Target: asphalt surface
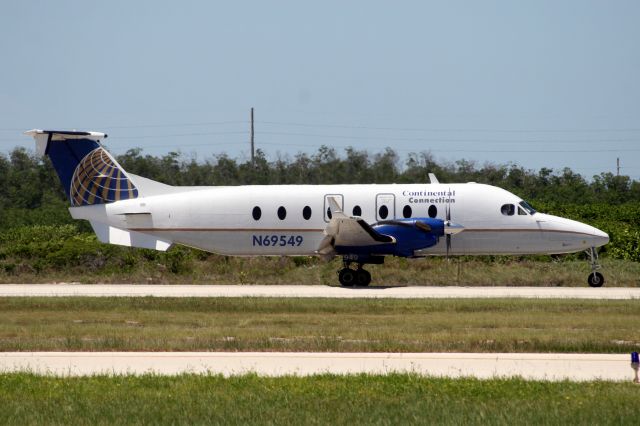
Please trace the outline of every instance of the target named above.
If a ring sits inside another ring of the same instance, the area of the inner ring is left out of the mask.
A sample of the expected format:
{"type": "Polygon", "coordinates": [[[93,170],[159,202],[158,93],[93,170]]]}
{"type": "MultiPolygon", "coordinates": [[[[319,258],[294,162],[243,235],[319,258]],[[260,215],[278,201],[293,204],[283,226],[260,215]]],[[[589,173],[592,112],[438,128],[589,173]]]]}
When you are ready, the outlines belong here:
{"type": "Polygon", "coordinates": [[[561,380],[584,381],[598,380],[621,381],[632,381],[634,377],[629,355],[603,354],[554,354],[456,353],[329,353],[195,352],[0,352],[0,372],[30,371],[35,373],[62,376],[77,376],[101,374],[141,374],[150,373],[168,375],[187,373],[203,373],[222,374],[226,376],[246,374],[251,372],[267,376],[297,375],[302,376],[327,373],[340,374],[410,372],[422,375],[442,377],[474,377],[483,379],[499,377],[521,377],[525,379],[557,381],[561,380]]]}
{"type": "Polygon", "coordinates": [[[0,288],[0,297],[44,296],[49,297],[75,296],[98,297],[142,297],[146,296],[163,297],[279,297],[302,298],[394,298],[409,299],[432,298],[542,298],[565,299],[640,299],[640,288],[604,287],[600,288],[576,287],[396,287],[349,288],[315,285],[170,285],[122,284],[2,284],[0,288]]]}

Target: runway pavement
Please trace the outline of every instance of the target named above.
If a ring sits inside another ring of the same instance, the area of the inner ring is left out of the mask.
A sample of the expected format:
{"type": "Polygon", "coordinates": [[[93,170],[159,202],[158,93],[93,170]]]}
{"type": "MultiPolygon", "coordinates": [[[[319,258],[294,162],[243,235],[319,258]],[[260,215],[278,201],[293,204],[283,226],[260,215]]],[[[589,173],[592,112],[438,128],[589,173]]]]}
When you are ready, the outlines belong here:
{"type": "Polygon", "coordinates": [[[560,380],[587,381],[593,380],[632,381],[634,377],[629,355],[603,354],[529,354],[481,353],[274,353],[248,352],[244,353],[224,352],[0,352],[0,372],[28,371],[43,374],[63,376],[75,376],[101,374],[138,374],[151,373],[169,375],[184,373],[203,373],[222,374],[226,376],[243,374],[251,372],[268,376],[296,375],[303,376],[327,373],[340,374],[410,372],[429,376],[490,378],[519,376],[528,379],[556,381],[560,380]]]}
{"type": "Polygon", "coordinates": [[[164,297],[279,297],[302,298],[399,298],[408,299],[431,298],[543,298],[566,299],[640,299],[640,288],[605,287],[601,288],[577,287],[404,287],[383,287],[349,288],[315,285],[191,285],[95,284],[88,285],[76,284],[0,284],[0,297],[37,296],[53,297],[70,296],[105,297],[141,297],[145,296],[164,297]]]}

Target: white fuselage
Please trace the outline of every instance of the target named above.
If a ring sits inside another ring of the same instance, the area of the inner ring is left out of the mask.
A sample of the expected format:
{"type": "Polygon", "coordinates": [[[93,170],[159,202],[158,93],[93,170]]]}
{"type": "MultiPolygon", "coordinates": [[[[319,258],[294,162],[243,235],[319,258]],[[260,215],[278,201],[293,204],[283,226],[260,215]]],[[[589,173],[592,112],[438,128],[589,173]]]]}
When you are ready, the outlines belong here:
{"type": "MultiPolygon", "coordinates": [[[[451,212],[451,221],[464,227],[464,231],[452,236],[450,255],[512,254],[551,254],[577,252],[608,243],[608,234],[586,224],[541,213],[530,214],[519,207],[520,198],[500,188],[482,184],[462,184],[304,185],[290,185],[181,188],[177,191],[107,204],[72,208],[72,216],[108,224],[113,227],[220,254],[248,256],[261,255],[314,255],[324,237],[324,231],[328,224],[328,195],[338,200],[347,215],[359,215],[370,224],[383,220],[406,217],[429,217],[429,208],[436,218],[443,219],[448,205],[451,212]],[[506,203],[515,206],[514,215],[504,215],[501,209],[506,203]],[[257,206],[261,216],[255,220],[253,213],[257,206]],[[308,219],[303,215],[306,206],[311,213],[308,219]],[[282,220],[277,212],[285,210],[286,214],[282,220]]],[[[445,255],[445,239],[441,238],[435,246],[416,252],[416,256],[445,255]]]]}

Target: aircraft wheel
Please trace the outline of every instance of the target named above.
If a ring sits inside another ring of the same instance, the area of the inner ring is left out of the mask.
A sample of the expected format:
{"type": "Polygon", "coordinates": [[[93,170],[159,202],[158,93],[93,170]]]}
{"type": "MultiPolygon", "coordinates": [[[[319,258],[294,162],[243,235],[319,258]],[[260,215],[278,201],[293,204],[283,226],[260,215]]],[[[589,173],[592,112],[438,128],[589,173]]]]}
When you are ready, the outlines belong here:
{"type": "Polygon", "coordinates": [[[598,272],[595,272],[588,275],[588,283],[590,287],[602,287],[605,281],[605,280],[602,274],[598,272]]]}
{"type": "Polygon", "coordinates": [[[349,268],[343,268],[343,269],[339,271],[339,281],[342,286],[351,287],[355,285],[356,283],[356,271],[353,270],[349,268]]]}
{"type": "Polygon", "coordinates": [[[371,274],[367,271],[363,269],[360,269],[356,271],[356,281],[358,286],[367,286],[370,284],[371,280],[371,274]]]}

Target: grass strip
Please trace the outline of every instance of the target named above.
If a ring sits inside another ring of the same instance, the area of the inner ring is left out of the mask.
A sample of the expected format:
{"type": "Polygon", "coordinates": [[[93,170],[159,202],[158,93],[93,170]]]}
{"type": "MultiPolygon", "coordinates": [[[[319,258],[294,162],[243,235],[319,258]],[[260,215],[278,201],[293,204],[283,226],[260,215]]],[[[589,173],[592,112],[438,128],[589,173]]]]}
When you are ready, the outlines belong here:
{"type": "Polygon", "coordinates": [[[640,302],[633,300],[465,299],[434,299],[412,300],[376,299],[197,298],[0,298],[0,351],[324,351],[347,352],[556,352],[579,353],[627,353],[640,348],[637,320],[640,316],[640,302]]]}
{"type": "MultiPolygon", "coordinates": [[[[188,251],[173,249],[165,254],[167,266],[157,261],[145,260],[144,254],[161,256],[150,251],[130,250],[125,264],[104,265],[98,260],[81,262],[76,266],[64,264],[71,259],[85,259],[87,255],[80,247],[75,251],[57,256],[63,263],[57,268],[46,267],[37,259],[3,259],[0,251],[0,283],[40,283],[63,282],[97,283],[236,284],[294,285],[299,283],[321,285],[338,285],[336,272],[343,267],[340,258],[327,263],[319,259],[307,257],[226,257],[198,252],[201,258],[188,251]]],[[[590,269],[587,260],[542,261],[535,258],[518,258],[497,256],[477,258],[470,257],[446,259],[442,258],[412,259],[387,257],[384,265],[366,265],[373,277],[372,285],[465,286],[546,286],[585,287],[590,269]]],[[[602,262],[607,287],[640,287],[640,262],[604,258],[602,262]]],[[[100,245],[105,250],[114,246],[100,245]]]]}
{"type": "Polygon", "coordinates": [[[251,375],[228,378],[217,376],[184,375],[171,377],[155,376],[101,376],[70,378],[43,377],[25,373],[0,375],[0,424],[8,424],[236,424],[477,424],[636,424],[640,414],[640,387],[631,383],[593,382],[587,383],[525,381],[518,379],[501,379],[493,380],[426,378],[409,374],[336,376],[332,375],[268,378],[251,375]]]}

